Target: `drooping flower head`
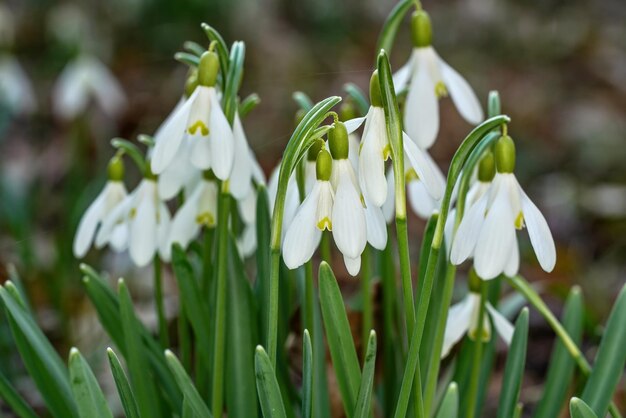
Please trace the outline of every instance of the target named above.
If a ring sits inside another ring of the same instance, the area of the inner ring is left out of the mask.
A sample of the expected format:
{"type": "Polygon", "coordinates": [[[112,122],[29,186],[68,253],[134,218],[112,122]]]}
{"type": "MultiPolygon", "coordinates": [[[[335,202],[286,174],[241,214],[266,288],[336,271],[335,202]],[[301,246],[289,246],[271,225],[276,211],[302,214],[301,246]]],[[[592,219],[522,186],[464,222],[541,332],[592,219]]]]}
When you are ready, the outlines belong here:
{"type": "Polygon", "coordinates": [[[404,112],[404,128],[411,138],[423,149],[427,149],[435,142],[439,129],[439,111],[438,100],[449,94],[462,117],[471,124],[479,124],[483,119],[483,110],[473,90],[464,78],[444,61],[439,56],[432,46],[432,28],[429,15],[424,10],[417,10],[413,15],[411,24],[413,48],[409,61],[394,76],[394,83],[396,91],[402,91],[408,84],[408,92],[404,112]]]}
{"type": "Polygon", "coordinates": [[[488,191],[469,208],[463,218],[453,241],[450,257],[452,263],[459,264],[473,255],[476,272],[483,279],[492,279],[503,273],[510,277],[518,273],[519,266],[519,251],[516,230],[527,227],[532,245],[541,267],[548,272],[553,270],[556,260],[556,251],[554,241],[545,218],[519,185],[514,173],[515,163],[515,146],[510,136],[504,135],[497,142],[495,148],[496,173],[488,191]]]}

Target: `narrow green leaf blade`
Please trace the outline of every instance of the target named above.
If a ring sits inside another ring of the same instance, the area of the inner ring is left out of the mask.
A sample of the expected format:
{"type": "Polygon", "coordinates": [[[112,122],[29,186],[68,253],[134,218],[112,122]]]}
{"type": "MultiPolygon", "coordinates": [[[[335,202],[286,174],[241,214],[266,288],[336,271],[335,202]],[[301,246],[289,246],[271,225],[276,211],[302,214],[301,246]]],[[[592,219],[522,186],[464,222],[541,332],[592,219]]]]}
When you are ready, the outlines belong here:
{"type": "Polygon", "coordinates": [[[604,417],[609,407],[613,394],[625,367],[626,359],[626,311],[626,285],[620,292],[610,314],[591,373],[583,391],[581,398],[599,417],[604,417]]]}
{"type": "Polygon", "coordinates": [[[80,353],[76,348],[72,348],[69,357],[69,370],[73,394],[78,408],[80,418],[114,418],[107,404],[104,396],[90,367],[80,353]]]}
{"type": "Polygon", "coordinates": [[[312,101],[309,96],[305,93],[301,91],[297,91],[292,94],[293,101],[294,100],[300,107],[300,108],[306,112],[310,111],[313,107],[314,105],[312,101]]]}
{"type": "Polygon", "coordinates": [[[0,372],[0,399],[4,400],[11,410],[20,418],[38,418],[38,417],[29,405],[12,386],[5,376],[0,372]]]}
{"type": "Polygon", "coordinates": [[[215,41],[217,48],[217,53],[219,58],[221,71],[224,78],[228,72],[229,68],[229,51],[227,46],[224,40],[217,30],[205,23],[201,23],[201,27],[210,41],[215,41]]]}
{"type": "Polygon", "coordinates": [[[326,262],[322,262],[319,269],[319,285],[321,309],[329,348],[345,412],[351,418],[356,404],[361,376],[358,359],[347,316],[341,292],[331,268],[326,262]]]}
{"type": "Polygon", "coordinates": [[[435,418],[454,418],[458,417],[459,398],[458,387],[456,382],[451,382],[448,387],[445,394],[435,418]]]}
{"type": "Polygon", "coordinates": [[[364,364],[360,387],[355,409],[354,416],[356,418],[366,418],[370,416],[371,406],[371,397],[373,385],[375,366],[377,347],[377,339],[375,331],[371,330],[369,337],[364,364]]]}
{"type": "Polygon", "coordinates": [[[303,361],[302,396],[302,412],[303,418],[311,418],[312,410],[313,388],[313,360],[311,340],[309,332],[305,328],[303,338],[303,361]]]}
{"type": "Polygon", "coordinates": [[[524,369],[528,335],[528,309],[524,308],[521,312],[515,324],[515,328],[512,339],[505,367],[502,389],[500,395],[497,418],[508,418],[514,415],[520,392],[524,369]]]}
{"type": "Polygon", "coordinates": [[[243,67],[245,55],[245,46],[243,42],[235,42],[232,47],[229,60],[229,66],[223,93],[223,103],[224,113],[232,127],[238,105],[237,95],[241,84],[243,72],[243,67]]]}
{"type": "Polygon", "coordinates": [[[121,364],[115,352],[111,348],[107,348],[107,353],[112,373],[116,386],[125,414],[127,418],[140,418],[140,416],[136,401],[129,382],[121,364]]]}
{"type": "MultiPolygon", "coordinates": [[[[563,405],[566,398],[569,384],[566,382],[571,382],[574,370],[576,366],[575,362],[560,339],[556,339],[552,354],[542,397],[534,414],[534,418],[551,418],[557,416],[563,405]]],[[[564,307],[563,316],[563,326],[576,344],[579,345],[582,337],[583,323],[583,300],[579,287],[573,287],[569,294],[564,307]]]]}
{"type": "Polygon", "coordinates": [[[201,418],[212,418],[212,416],[206,404],[205,404],[190,378],[177,358],[170,350],[165,350],[165,356],[167,363],[171,370],[177,383],[184,395],[185,402],[193,411],[196,417],[201,418]]]}
{"type": "Polygon", "coordinates": [[[569,404],[571,418],[599,418],[595,413],[583,400],[576,397],[572,397],[570,401],[570,406],[569,404]]]}
{"type": "Polygon", "coordinates": [[[264,418],[287,418],[278,382],[269,358],[263,347],[257,345],[255,357],[255,364],[257,387],[262,413],[264,418]]]}
{"type": "Polygon", "coordinates": [[[404,17],[414,3],[414,0],[401,0],[394,8],[385,21],[378,40],[378,50],[383,49],[390,53],[399,27],[404,17]]]}
{"type": "Polygon", "coordinates": [[[363,92],[358,86],[353,83],[348,83],[344,85],[344,89],[349,96],[353,99],[357,106],[360,114],[360,116],[364,116],[368,113],[370,105],[369,101],[366,96],[363,92]]]}
{"type": "Polygon", "coordinates": [[[267,341],[269,301],[268,301],[270,277],[270,229],[271,215],[269,209],[269,200],[267,190],[264,186],[259,186],[257,193],[256,218],[257,249],[256,253],[257,273],[256,287],[255,291],[259,306],[259,310],[261,334],[261,341],[267,341]]]}

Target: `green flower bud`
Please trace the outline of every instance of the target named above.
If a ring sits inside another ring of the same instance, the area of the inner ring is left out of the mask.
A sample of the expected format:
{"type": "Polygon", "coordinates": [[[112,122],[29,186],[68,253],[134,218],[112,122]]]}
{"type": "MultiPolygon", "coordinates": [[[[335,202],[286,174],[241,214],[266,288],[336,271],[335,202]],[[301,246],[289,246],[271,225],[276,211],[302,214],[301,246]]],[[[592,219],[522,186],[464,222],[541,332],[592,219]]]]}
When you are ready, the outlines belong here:
{"type": "Polygon", "coordinates": [[[487,151],[485,155],[482,158],[479,163],[478,174],[478,180],[482,182],[491,182],[495,175],[495,162],[493,154],[491,151],[487,151]]]}
{"type": "Polygon", "coordinates": [[[419,48],[431,46],[432,41],[432,28],[430,18],[427,12],[421,10],[417,10],[412,14],[411,27],[412,41],[414,46],[419,48]]]}
{"type": "Polygon", "coordinates": [[[215,86],[217,80],[217,76],[219,71],[219,59],[216,53],[211,51],[207,51],[201,56],[200,61],[198,68],[198,82],[201,86],[211,87],[215,86]]]}
{"type": "Polygon", "coordinates": [[[470,292],[479,293],[481,292],[481,289],[482,281],[478,275],[477,274],[474,268],[472,267],[468,273],[468,285],[470,292]]]}
{"type": "Polygon", "coordinates": [[[497,142],[495,148],[495,152],[496,168],[499,173],[513,173],[515,168],[515,145],[513,140],[510,136],[506,135],[500,138],[497,142]]]}
{"type": "Polygon", "coordinates": [[[333,159],[339,160],[343,159],[347,159],[349,154],[349,142],[347,130],[345,126],[342,122],[335,122],[332,129],[328,133],[328,140],[330,149],[333,159]]]}
{"type": "Polygon", "coordinates": [[[191,71],[186,81],[185,86],[185,95],[186,97],[190,97],[193,93],[198,85],[198,73],[196,69],[192,70],[194,71],[191,71]]]}
{"type": "Polygon", "coordinates": [[[346,99],[347,100],[343,101],[339,111],[339,117],[341,121],[346,121],[352,119],[356,117],[356,110],[352,102],[352,100],[346,99]]]}
{"type": "Polygon", "coordinates": [[[329,181],[331,176],[332,170],[332,158],[329,152],[325,149],[321,149],[317,156],[316,163],[316,176],[318,180],[325,181],[329,181]]]}
{"type": "Polygon", "coordinates": [[[110,161],[108,165],[108,179],[111,181],[122,181],[124,177],[124,164],[121,155],[115,155],[110,161]]]}
{"type": "Polygon", "coordinates": [[[307,156],[307,160],[313,162],[311,161],[316,161],[318,155],[322,149],[324,145],[324,141],[321,139],[317,139],[311,146],[308,151],[307,156]]]}
{"type": "Polygon", "coordinates": [[[378,70],[375,70],[372,75],[370,81],[370,101],[372,106],[379,107],[383,106],[382,102],[381,91],[380,83],[378,74],[378,70]]]}

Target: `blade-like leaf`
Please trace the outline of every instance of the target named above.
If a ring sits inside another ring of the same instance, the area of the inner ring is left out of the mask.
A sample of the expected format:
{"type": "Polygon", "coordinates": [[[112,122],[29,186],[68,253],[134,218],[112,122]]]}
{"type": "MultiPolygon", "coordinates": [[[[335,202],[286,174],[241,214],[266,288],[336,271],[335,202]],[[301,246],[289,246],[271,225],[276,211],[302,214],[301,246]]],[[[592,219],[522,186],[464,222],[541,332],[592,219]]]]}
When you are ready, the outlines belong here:
{"type": "Polygon", "coordinates": [[[396,4],[396,5],[385,21],[378,40],[378,50],[383,49],[390,53],[399,27],[404,17],[414,3],[414,0],[402,0],[396,4]]]}
{"type": "Polygon", "coordinates": [[[139,326],[139,321],[135,315],[134,310],[129,292],[124,281],[121,278],[118,283],[119,297],[120,302],[119,306],[120,310],[121,326],[124,337],[124,344],[132,388],[137,400],[138,408],[142,416],[147,417],[157,417],[162,415],[158,413],[157,391],[155,385],[154,379],[150,371],[145,353],[145,348],[141,339],[141,330],[139,326]]]}
{"type": "Polygon", "coordinates": [[[376,333],[372,330],[369,337],[361,381],[359,392],[357,399],[354,415],[355,418],[366,418],[370,416],[371,406],[371,398],[374,376],[377,345],[376,333]]]}
{"type": "Polygon", "coordinates": [[[620,292],[610,314],[596,357],[591,373],[583,391],[581,398],[599,417],[605,417],[613,394],[625,367],[626,359],[626,285],[620,292]]]}
{"type": "Polygon", "coordinates": [[[117,356],[111,348],[107,348],[107,353],[113,377],[114,378],[118,394],[120,398],[125,414],[127,418],[140,418],[140,416],[136,401],[129,382],[120,362],[117,356]]]}
{"type": "Polygon", "coordinates": [[[107,404],[104,396],[90,367],[80,353],[76,348],[72,348],[69,357],[69,370],[73,394],[78,408],[80,418],[114,418],[107,404]]]}
{"type": "Polygon", "coordinates": [[[204,402],[181,364],[174,354],[169,350],[165,350],[165,356],[167,363],[170,368],[179,387],[184,395],[185,402],[193,411],[193,412],[197,418],[213,418],[207,406],[204,402]]]}
{"type": "MultiPolygon", "coordinates": [[[[541,399],[534,414],[534,418],[551,418],[557,416],[562,407],[567,395],[568,386],[567,382],[571,382],[575,366],[575,361],[569,354],[561,340],[557,339],[554,346],[549,364],[550,364],[547,375],[546,381],[541,399]]],[[[564,307],[563,316],[563,326],[576,344],[579,345],[582,336],[583,324],[583,302],[580,288],[574,287],[570,292],[564,307]]]]}
{"type": "Polygon", "coordinates": [[[572,397],[570,401],[570,406],[569,404],[571,418],[599,418],[595,413],[583,400],[576,397],[572,397]]]}
{"type": "Polygon", "coordinates": [[[26,310],[24,301],[17,299],[19,292],[10,292],[6,289],[12,286],[11,282],[6,282],[4,286],[0,287],[0,296],[4,304],[9,324],[17,347],[25,366],[41,394],[50,412],[57,418],[65,418],[78,417],[76,406],[72,395],[68,373],[64,364],[41,330],[26,310]]]}
{"type": "Polygon", "coordinates": [[[224,78],[228,72],[229,68],[229,51],[227,46],[224,40],[217,30],[205,23],[201,23],[201,27],[204,31],[210,41],[216,41],[216,48],[220,63],[221,72],[224,78]]]}
{"type": "Polygon", "coordinates": [[[275,372],[272,366],[269,358],[263,347],[257,345],[255,357],[255,364],[257,387],[262,413],[264,418],[287,418],[280,390],[276,377],[275,372]]]}
{"type": "Polygon", "coordinates": [[[309,332],[305,328],[303,338],[303,361],[302,396],[302,412],[303,418],[311,418],[312,411],[313,371],[313,358],[311,341],[309,332]]]}
{"type": "Polygon", "coordinates": [[[320,300],[323,320],[332,361],[345,411],[348,417],[351,417],[356,404],[361,376],[357,354],[351,332],[342,296],[334,275],[330,267],[326,262],[322,262],[319,268],[319,278],[320,300]]]}
{"type": "Polygon", "coordinates": [[[264,186],[259,186],[257,193],[256,218],[257,249],[256,253],[257,273],[257,279],[255,285],[255,291],[259,306],[259,320],[260,324],[262,341],[267,341],[268,325],[268,303],[270,272],[270,224],[271,216],[269,210],[269,202],[267,190],[264,186]]]}
{"type": "Polygon", "coordinates": [[[344,89],[349,96],[353,99],[357,106],[360,114],[364,116],[368,113],[370,105],[368,100],[362,90],[358,86],[353,83],[348,83],[344,85],[344,89]]]}
{"type": "Polygon", "coordinates": [[[12,386],[11,384],[1,372],[0,375],[0,399],[4,400],[11,410],[20,418],[38,418],[38,417],[29,405],[12,386]]]}
{"type": "Polygon", "coordinates": [[[292,95],[293,100],[300,106],[300,108],[306,112],[310,111],[313,107],[313,103],[309,96],[305,93],[300,91],[295,91],[292,95]]]}
{"type": "Polygon", "coordinates": [[[230,62],[223,93],[223,105],[224,113],[232,127],[232,125],[238,107],[237,102],[238,102],[237,97],[240,85],[242,80],[244,59],[245,55],[245,44],[242,42],[235,42],[232,47],[231,50],[229,62],[230,62]]]}
{"type": "Polygon", "coordinates": [[[524,308],[517,319],[505,367],[502,389],[500,395],[497,418],[508,418],[513,416],[516,408],[520,392],[524,369],[528,334],[528,309],[524,308]]]}
{"type": "Polygon", "coordinates": [[[455,382],[451,382],[448,387],[445,394],[435,418],[456,418],[458,415],[458,410],[459,400],[458,387],[455,382]]]}

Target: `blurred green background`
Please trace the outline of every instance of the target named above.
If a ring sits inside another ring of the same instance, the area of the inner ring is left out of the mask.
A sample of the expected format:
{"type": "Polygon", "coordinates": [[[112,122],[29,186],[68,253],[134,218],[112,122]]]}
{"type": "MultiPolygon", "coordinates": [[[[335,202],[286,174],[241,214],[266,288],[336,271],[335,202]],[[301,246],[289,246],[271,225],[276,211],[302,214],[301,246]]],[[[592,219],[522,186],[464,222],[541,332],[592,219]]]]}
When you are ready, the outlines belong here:
{"type": "MultiPolygon", "coordinates": [[[[373,67],[377,35],[395,0],[142,0],[74,1],[16,0],[2,2],[12,15],[14,42],[3,46],[0,54],[10,54],[20,62],[33,86],[38,108],[32,115],[14,115],[4,106],[0,113],[0,282],[10,275],[7,267],[14,264],[40,311],[42,325],[63,353],[71,345],[94,347],[101,346],[93,315],[82,295],[78,265],[70,250],[78,219],[104,181],[106,163],[113,153],[108,141],[116,135],[135,140],[139,133],[152,134],[180,98],[187,68],[172,58],[186,39],[207,44],[199,25],[205,21],[220,31],[228,43],[238,39],[247,42],[243,96],[256,91],[263,101],[244,122],[249,141],[267,175],[277,162],[292,131],[296,106],[290,95],[300,89],[316,100],[342,92],[342,84],[351,81],[365,89],[373,67]],[[129,103],[115,120],[94,106],[72,122],[56,118],[51,103],[52,86],[64,67],[80,51],[92,53],[106,63],[123,86],[129,103]]],[[[575,283],[582,286],[588,305],[589,324],[603,322],[621,283],[626,281],[626,5],[623,0],[426,1],[422,4],[432,16],[435,46],[442,57],[466,77],[484,103],[490,89],[500,90],[504,112],[513,118],[509,131],[518,143],[517,175],[521,183],[545,214],[557,242],[558,258],[556,271],[548,276],[539,269],[527,239],[521,239],[524,260],[522,273],[549,289],[549,300],[558,311],[561,296],[575,283]]],[[[442,127],[432,153],[443,170],[470,127],[461,119],[448,98],[441,101],[442,127]]],[[[549,330],[539,317],[533,317],[526,399],[538,389],[531,384],[542,379],[552,338],[549,330]]],[[[141,274],[149,287],[149,272],[134,271],[125,257],[92,250],[86,261],[111,271],[112,276],[125,273],[135,278],[134,287],[142,289],[141,274]]],[[[395,69],[406,61],[410,50],[407,21],[402,27],[390,58],[395,69]]],[[[414,245],[418,245],[423,222],[413,218],[410,223],[414,245]]],[[[2,356],[2,367],[15,370],[11,356],[2,356]]],[[[131,167],[127,187],[132,188],[138,177],[131,167]]],[[[146,305],[151,292],[145,291],[146,305]]]]}

